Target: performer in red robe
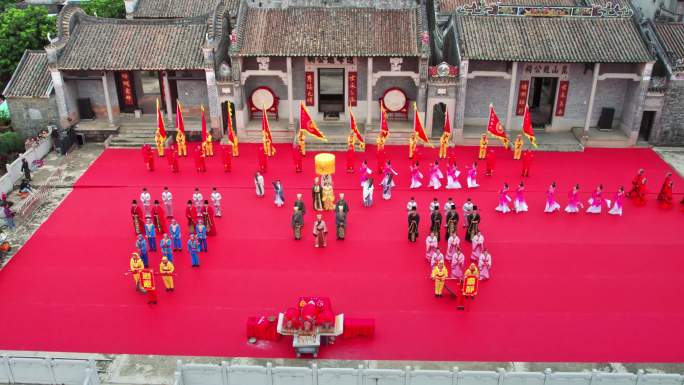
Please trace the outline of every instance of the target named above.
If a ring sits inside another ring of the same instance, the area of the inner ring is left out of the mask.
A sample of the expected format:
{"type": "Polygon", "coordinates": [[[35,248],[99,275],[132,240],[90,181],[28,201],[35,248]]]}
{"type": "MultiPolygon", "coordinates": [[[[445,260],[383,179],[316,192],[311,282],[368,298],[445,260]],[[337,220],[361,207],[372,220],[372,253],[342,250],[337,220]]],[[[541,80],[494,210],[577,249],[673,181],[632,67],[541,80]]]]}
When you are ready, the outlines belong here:
{"type": "Polygon", "coordinates": [[[197,146],[194,151],[194,153],[196,168],[197,172],[206,172],[206,167],[205,156],[203,150],[202,151],[201,146],[197,146]]]}
{"type": "Polygon", "coordinates": [[[454,147],[450,147],[448,150],[448,165],[454,165],[456,162],[456,152],[454,147]]]}
{"type": "Polygon", "coordinates": [[[384,167],[386,163],[386,154],[384,149],[385,148],[381,149],[376,152],[377,168],[377,172],[378,174],[382,174],[384,170],[384,167]]]}
{"type": "MultiPolygon", "coordinates": [[[[173,153],[177,153],[177,147],[176,143],[173,143],[170,147],[170,152],[173,153]]],[[[172,158],[170,157],[169,156],[167,160],[170,167],[174,166],[173,165],[172,158]]]]}
{"type": "Polygon", "coordinates": [[[354,173],[355,163],[355,149],[353,145],[353,144],[349,146],[348,147],[346,155],[346,171],[349,173],[354,173]]]}
{"type": "Polygon", "coordinates": [[[671,207],[672,201],[672,190],[673,184],[672,177],[672,173],[668,172],[664,180],[657,198],[658,202],[659,200],[661,208],[667,208],[671,207]]]}
{"type": "Polygon", "coordinates": [[[189,230],[189,233],[194,233],[195,231],[195,226],[197,223],[197,215],[198,217],[197,211],[194,205],[193,204],[192,200],[188,200],[186,209],[185,213],[189,230]]]}
{"type": "Polygon", "coordinates": [[[179,171],[179,161],[177,151],[172,151],[169,157],[168,157],[171,167],[172,172],[174,173],[178,173],[179,171]]]}
{"type": "Polygon", "coordinates": [[[160,206],[159,201],[155,199],[151,212],[152,219],[156,229],[158,238],[161,238],[163,234],[167,233],[168,228],[166,224],[166,215],[162,206],[160,206]]]}
{"type": "Polygon", "coordinates": [[[147,144],[146,144],[141,147],[141,148],[143,159],[148,171],[154,171],[154,158],[152,152],[151,146],[147,144]]]}
{"type": "Polygon", "coordinates": [[[136,235],[140,234],[144,234],[144,220],[143,222],[144,217],[143,212],[140,206],[138,206],[137,200],[132,200],[131,214],[134,228],[134,232],[136,235]]]}
{"type": "Polygon", "coordinates": [[[493,149],[489,149],[487,153],[486,162],[486,173],[484,173],[488,176],[492,176],[493,174],[496,162],[496,157],[495,153],[493,149]]]}
{"type": "Polygon", "coordinates": [[[532,152],[529,150],[525,150],[522,156],[522,176],[525,177],[529,177],[529,174],[532,160],[533,156],[532,152]]]}
{"type": "Polygon", "coordinates": [[[216,236],[217,234],[216,226],[215,213],[214,209],[209,204],[208,200],[204,200],[204,204],[202,208],[201,217],[207,229],[207,236],[216,236]]]}
{"type": "Polygon", "coordinates": [[[646,188],[647,180],[646,178],[642,178],[639,187],[639,189],[636,195],[636,204],[639,206],[644,206],[646,203],[646,196],[647,190],[646,188]]]}
{"type": "Polygon", "coordinates": [[[223,145],[222,148],[223,154],[223,158],[224,172],[231,172],[232,162],[232,147],[227,145],[223,145]]]}
{"type": "Polygon", "coordinates": [[[301,148],[297,146],[293,146],[292,155],[293,153],[293,161],[295,169],[295,172],[299,173],[302,172],[302,157],[303,157],[302,153],[301,148]]]}
{"type": "Polygon", "coordinates": [[[644,169],[639,169],[636,176],[633,179],[631,183],[632,187],[629,192],[625,193],[627,197],[638,196],[638,193],[641,187],[644,177],[644,169]]]}
{"type": "Polygon", "coordinates": [[[258,168],[261,173],[266,173],[267,169],[267,161],[268,163],[267,157],[264,151],[264,147],[260,145],[258,152],[258,168]]]}

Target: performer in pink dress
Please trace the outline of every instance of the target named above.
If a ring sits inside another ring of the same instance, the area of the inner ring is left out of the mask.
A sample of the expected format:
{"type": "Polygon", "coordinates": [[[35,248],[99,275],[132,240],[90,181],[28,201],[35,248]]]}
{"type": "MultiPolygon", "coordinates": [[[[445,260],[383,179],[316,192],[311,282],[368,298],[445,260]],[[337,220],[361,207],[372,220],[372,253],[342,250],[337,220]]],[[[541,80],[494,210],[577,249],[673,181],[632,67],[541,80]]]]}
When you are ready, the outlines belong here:
{"type": "Polygon", "coordinates": [[[475,188],[479,186],[479,183],[478,185],[476,180],[477,172],[477,162],[474,162],[472,166],[471,167],[467,169],[467,187],[470,188],[475,188]]]}
{"type": "Polygon", "coordinates": [[[450,163],[447,168],[447,182],[446,189],[459,189],[462,187],[458,180],[460,173],[455,163],[450,163]]]}
{"type": "Polygon", "coordinates": [[[499,192],[499,203],[495,210],[500,212],[503,213],[507,213],[511,211],[509,205],[509,201],[510,203],[511,199],[508,195],[509,187],[507,183],[504,183],[503,187],[502,188],[499,192]]]}
{"type": "Polygon", "coordinates": [[[444,262],[444,256],[439,249],[435,249],[435,250],[432,255],[430,262],[430,264],[432,268],[440,262],[444,262]]]}
{"type": "MultiPolygon", "coordinates": [[[[602,210],[602,206],[604,202],[604,199],[602,195],[603,186],[599,185],[592,194],[591,198],[588,201],[590,205],[585,212],[599,214],[602,210]]],[[[606,199],[608,207],[610,205],[610,201],[606,199]]]]}
{"type": "Polygon", "coordinates": [[[583,206],[580,201],[579,194],[579,190],[580,188],[578,183],[573,188],[568,194],[568,204],[564,210],[568,213],[577,213],[583,206]]]}
{"type": "Polygon", "coordinates": [[[614,215],[622,215],[623,204],[625,196],[625,190],[623,186],[620,186],[620,187],[615,195],[612,208],[609,210],[609,214],[614,215]]]}
{"type": "Polygon", "coordinates": [[[459,246],[457,247],[455,253],[452,257],[451,262],[451,278],[455,278],[461,280],[463,276],[465,268],[465,257],[459,246]]]}
{"type": "Polygon", "coordinates": [[[423,175],[420,171],[419,165],[416,161],[415,164],[411,166],[410,165],[411,181],[410,189],[414,189],[418,188],[422,186],[422,181],[423,175]]]}
{"type": "Polygon", "coordinates": [[[368,161],[364,160],[361,166],[359,171],[360,175],[360,184],[363,188],[366,184],[366,182],[371,174],[372,174],[372,170],[368,167],[367,162],[368,161]]]}
{"type": "Polygon", "coordinates": [[[454,258],[455,255],[460,246],[460,240],[455,231],[454,233],[449,236],[447,243],[447,249],[445,258],[450,261],[454,258]]]}
{"type": "Polygon", "coordinates": [[[547,197],[546,204],[544,212],[550,213],[560,209],[560,205],[555,201],[555,197],[556,183],[552,182],[547,191],[547,197]]]}
{"type": "Polygon", "coordinates": [[[480,272],[480,280],[488,280],[490,277],[490,271],[492,263],[491,256],[485,248],[480,255],[478,261],[478,268],[480,272]]]}
{"type": "Polygon", "coordinates": [[[438,251],[438,239],[435,233],[430,233],[426,238],[426,259],[429,261],[433,260],[432,259],[433,254],[437,251],[438,251]]]}
{"type": "Polygon", "coordinates": [[[514,206],[516,213],[525,212],[529,211],[528,210],[528,206],[525,200],[524,195],[524,183],[521,181],[519,185],[516,190],[516,196],[514,202],[514,206]]]}
{"type": "Polygon", "coordinates": [[[478,259],[481,253],[484,248],[484,240],[485,240],[483,235],[480,231],[476,231],[478,232],[471,238],[472,246],[472,254],[475,258],[472,259],[472,262],[477,263],[477,257],[478,259]]]}
{"type": "Polygon", "coordinates": [[[428,186],[433,188],[434,190],[438,190],[442,185],[441,181],[439,180],[443,178],[443,174],[439,168],[439,162],[436,160],[432,166],[430,167],[429,176],[429,182],[428,186]]]}

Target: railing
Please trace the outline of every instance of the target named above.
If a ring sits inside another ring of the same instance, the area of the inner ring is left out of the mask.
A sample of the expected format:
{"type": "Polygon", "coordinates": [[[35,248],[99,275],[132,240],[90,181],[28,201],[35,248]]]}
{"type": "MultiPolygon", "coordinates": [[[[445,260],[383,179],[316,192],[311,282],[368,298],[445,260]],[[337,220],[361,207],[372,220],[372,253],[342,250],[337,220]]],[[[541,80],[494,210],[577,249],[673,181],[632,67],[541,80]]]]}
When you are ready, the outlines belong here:
{"type": "Polygon", "coordinates": [[[663,77],[652,77],[650,83],[649,82],[648,92],[651,93],[656,93],[661,94],[665,92],[667,88],[668,83],[667,82],[667,78],[663,77]]]}
{"type": "Polygon", "coordinates": [[[273,366],[270,362],[266,366],[244,365],[231,365],[225,362],[220,365],[210,364],[184,364],[179,360],[175,374],[174,385],[262,385],[285,384],[310,385],[348,385],[371,384],[396,385],[615,385],[681,385],[684,377],[678,374],[646,374],[641,370],[637,373],[579,372],[552,372],[549,368],[542,372],[508,372],[502,369],[495,371],[461,371],[456,368],[449,370],[415,370],[410,367],[402,369],[375,369],[365,368],[361,365],[356,368],[319,368],[315,363],[308,367],[297,367],[273,366]]]}
{"type": "Polygon", "coordinates": [[[0,193],[5,193],[7,194],[13,190],[15,184],[19,179],[23,178],[23,174],[21,168],[22,163],[21,159],[25,158],[31,165],[34,160],[42,159],[52,148],[53,142],[50,134],[41,143],[36,146],[29,149],[18,158],[11,163],[6,165],[6,173],[0,179],[0,193]]]}
{"type": "Polygon", "coordinates": [[[23,357],[11,357],[4,354],[0,359],[0,383],[7,384],[62,384],[85,385],[100,385],[100,381],[97,373],[97,368],[94,360],[76,359],[29,358],[23,357]]]}

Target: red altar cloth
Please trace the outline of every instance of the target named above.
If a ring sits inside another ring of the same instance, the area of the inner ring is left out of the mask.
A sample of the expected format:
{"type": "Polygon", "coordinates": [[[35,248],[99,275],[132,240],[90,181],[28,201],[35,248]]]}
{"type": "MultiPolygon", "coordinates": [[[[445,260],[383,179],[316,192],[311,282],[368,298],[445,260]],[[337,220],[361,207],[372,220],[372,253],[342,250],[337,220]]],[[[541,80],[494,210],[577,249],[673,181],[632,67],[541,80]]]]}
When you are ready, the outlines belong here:
{"type": "Polygon", "coordinates": [[[278,340],[280,336],[277,332],[277,317],[270,317],[276,320],[270,321],[268,316],[263,316],[261,317],[249,317],[247,321],[247,337],[250,338],[254,337],[258,340],[265,340],[274,341],[278,340]]]}
{"type": "Polygon", "coordinates": [[[344,331],[342,335],[344,338],[365,337],[373,337],[375,329],[375,323],[374,319],[345,318],[344,321],[344,331]]]}

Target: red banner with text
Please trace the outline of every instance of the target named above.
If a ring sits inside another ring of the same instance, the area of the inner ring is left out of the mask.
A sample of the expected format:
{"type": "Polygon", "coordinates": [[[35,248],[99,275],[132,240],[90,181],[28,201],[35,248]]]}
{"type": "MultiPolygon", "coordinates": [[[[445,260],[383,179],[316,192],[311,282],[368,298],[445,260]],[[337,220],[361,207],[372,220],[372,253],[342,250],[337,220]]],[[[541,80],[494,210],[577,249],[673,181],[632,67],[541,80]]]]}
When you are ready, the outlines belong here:
{"type": "Polygon", "coordinates": [[[357,72],[348,72],[348,97],[349,105],[353,106],[357,106],[357,72]]]}
{"type": "Polygon", "coordinates": [[[314,72],[309,71],[305,73],[305,102],[306,106],[314,106],[314,72]]]}
{"type": "Polygon", "coordinates": [[[518,97],[516,108],[516,115],[521,116],[524,114],[526,104],[529,93],[529,86],[530,80],[522,80],[520,81],[518,97]]]}
{"type": "Polygon", "coordinates": [[[136,108],[136,102],[133,87],[132,73],[127,71],[120,72],[119,80],[120,78],[120,86],[122,94],[122,100],[125,108],[136,108]]]}
{"type": "Polygon", "coordinates": [[[559,82],[558,98],[557,99],[555,116],[564,116],[566,108],[567,100],[569,85],[569,81],[564,80],[559,82]]]}

